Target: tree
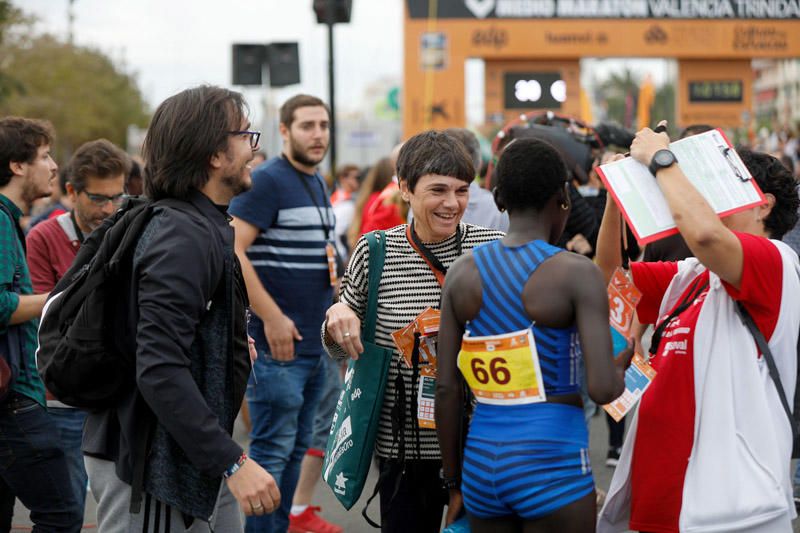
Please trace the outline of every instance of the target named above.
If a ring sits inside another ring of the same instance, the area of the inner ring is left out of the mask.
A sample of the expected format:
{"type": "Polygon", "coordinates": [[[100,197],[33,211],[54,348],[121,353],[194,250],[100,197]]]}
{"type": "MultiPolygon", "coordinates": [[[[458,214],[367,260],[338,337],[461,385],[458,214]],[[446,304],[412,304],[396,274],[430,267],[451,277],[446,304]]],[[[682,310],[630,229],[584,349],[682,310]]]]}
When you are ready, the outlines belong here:
{"type": "MultiPolygon", "coordinates": [[[[622,74],[614,73],[600,85],[600,94],[605,98],[606,118],[635,129],[634,115],[636,111],[635,101],[639,93],[639,85],[630,70],[626,69],[622,74]],[[626,117],[630,123],[626,125],[626,117]]],[[[656,88],[655,98],[651,111],[651,127],[655,126],[655,122],[664,119],[668,120],[670,134],[675,133],[675,88],[673,84],[668,83],[656,88]]]]}
{"type": "Polygon", "coordinates": [[[619,123],[627,127],[631,127],[631,122],[636,109],[634,100],[639,90],[637,83],[629,69],[625,69],[622,73],[613,73],[600,85],[601,93],[604,96],[606,104],[606,118],[619,123]]]}
{"type": "Polygon", "coordinates": [[[115,66],[111,59],[100,51],[63,42],[51,35],[32,35],[32,25],[24,21],[11,31],[3,32],[6,38],[0,45],[0,87],[3,78],[13,80],[11,88],[4,96],[0,88],[0,114],[49,119],[54,125],[57,136],[56,157],[64,162],[78,146],[87,141],[102,137],[124,147],[128,125],[147,126],[149,111],[135,80],[134,76],[115,66]]]}
{"type": "Polygon", "coordinates": [[[657,88],[653,107],[651,112],[651,116],[655,122],[665,119],[668,121],[670,135],[677,134],[677,124],[675,120],[676,102],[675,86],[671,83],[667,83],[657,88]]]}

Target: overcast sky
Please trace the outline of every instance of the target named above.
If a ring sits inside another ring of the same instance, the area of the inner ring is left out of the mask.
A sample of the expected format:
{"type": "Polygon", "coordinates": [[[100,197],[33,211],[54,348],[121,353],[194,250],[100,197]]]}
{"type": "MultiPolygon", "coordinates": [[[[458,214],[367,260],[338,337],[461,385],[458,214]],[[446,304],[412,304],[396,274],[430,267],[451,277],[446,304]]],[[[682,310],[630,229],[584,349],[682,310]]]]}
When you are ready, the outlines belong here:
{"type": "MultiPolygon", "coordinates": [[[[273,104],[279,105],[292,94],[302,91],[328,99],[327,66],[327,28],[316,21],[312,8],[313,0],[74,0],[74,34],[76,43],[99,48],[136,75],[146,100],[154,108],[167,97],[183,89],[202,83],[230,86],[232,43],[299,42],[302,85],[273,90],[270,94],[273,104]]],[[[366,86],[377,79],[390,78],[402,84],[403,0],[354,0],[351,23],[335,25],[336,101],[339,111],[359,109],[366,86]]],[[[17,6],[39,18],[38,30],[66,37],[69,0],[12,0],[17,6]]],[[[666,62],[659,60],[622,60],[584,61],[584,85],[593,73],[601,78],[627,67],[638,73],[651,72],[658,85],[668,76],[666,62]]],[[[467,117],[470,123],[483,122],[483,70],[476,74],[468,72],[467,117]]],[[[262,105],[267,93],[264,89],[241,89],[250,103],[254,122],[260,123],[262,105]]]]}
{"type": "MultiPolygon", "coordinates": [[[[202,83],[230,86],[231,81],[231,47],[233,43],[261,43],[295,41],[300,42],[301,85],[275,91],[274,98],[278,103],[297,91],[313,93],[327,99],[327,28],[316,22],[311,0],[74,0],[74,34],[76,44],[96,47],[107,53],[117,62],[124,61],[128,70],[136,73],[143,93],[153,107],[167,97],[185,88],[202,83]]],[[[344,108],[357,106],[365,86],[375,79],[390,77],[400,80],[402,73],[402,0],[353,0],[352,23],[336,25],[335,32],[337,103],[344,108]]],[[[38,29],[67,37],[68,0],[12,0],[15,5],[41,19],[38,29]]],[[[264,94],[251,88],[245,92],[253,107],[264,94]]]]}

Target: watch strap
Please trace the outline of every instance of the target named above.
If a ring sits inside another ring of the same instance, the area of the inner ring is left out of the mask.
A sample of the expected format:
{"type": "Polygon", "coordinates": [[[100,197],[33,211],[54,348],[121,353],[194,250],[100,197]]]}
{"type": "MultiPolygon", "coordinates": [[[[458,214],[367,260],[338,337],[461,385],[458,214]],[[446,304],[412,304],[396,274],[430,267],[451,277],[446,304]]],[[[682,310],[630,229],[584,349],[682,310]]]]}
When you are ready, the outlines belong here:
{"type": "Polygon", "coordinates": [[[677,159],[674,154],[674,153],[667,149],[663,149],[656,151],[651,160],[648,168],[651,174],[656,177],[658,171],[664,168],[667,168],[677,163],[677,159]],[[671,162],[666,165],[658,163],[657,158],[658,154],[662,152],[668,152],[671,158],[671,162]]]}

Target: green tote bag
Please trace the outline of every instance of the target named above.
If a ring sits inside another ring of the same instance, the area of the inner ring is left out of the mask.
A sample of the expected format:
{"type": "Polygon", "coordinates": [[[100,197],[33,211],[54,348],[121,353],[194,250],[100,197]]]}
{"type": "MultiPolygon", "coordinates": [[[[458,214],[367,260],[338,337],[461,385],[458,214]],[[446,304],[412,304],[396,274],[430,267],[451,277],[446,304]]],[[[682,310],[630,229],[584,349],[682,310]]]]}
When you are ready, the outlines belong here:
{"type": "Polygon", "coordinates": [[[385,252],[385,237],[382,230],[365,234],[369,247],[368,282],[368,303],[362,330],[362,342],[365,350],[357,360],[350,360],[346,372],[344,386],[339,398],[327,443],[323,469],[323,478],[345,508],[349,510],[359,499],[366,481],[373,453],[389,368],[394,351],[374,344],[377,315],[378,288],[383,268],[385,252]]]}

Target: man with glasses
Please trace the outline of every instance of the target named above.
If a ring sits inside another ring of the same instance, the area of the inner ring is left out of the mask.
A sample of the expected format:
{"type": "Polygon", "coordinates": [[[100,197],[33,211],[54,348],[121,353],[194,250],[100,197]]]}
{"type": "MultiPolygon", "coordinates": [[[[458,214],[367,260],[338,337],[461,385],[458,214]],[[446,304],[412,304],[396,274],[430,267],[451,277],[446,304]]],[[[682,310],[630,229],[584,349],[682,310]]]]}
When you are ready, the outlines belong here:
{"type": "MultiPolygon", "coordinates": [[[[27,255],[34,292],[38,294],[49,293],[70,267],[83,240],[120,206],[124,198],[123,190],[125,178],[130,171],[131,161],[127,154],[108,140],[100,139],[85,143],[77,150],[68,164],[66,190],[73,209],[54,218],[49,219],[35,226],[27,236],[27,255]]],[[[82,511],[86,497],[87,476],[84,466],[81,448],[82,430],[86,416],[85,412],[65,405],[47,394],[47,404],[54,426],[60,437],[69,465],[70,485],[82,511]]]]}
{"type": "Polygon", "coordinates": [[[247,455],[231,435],[244,396],[251,365],[246,316],[247,293],[234,252],[234,232],[226,212],[231,199],[251,187],[250,167],[259,134],[250,131],[247,106],[241,93],[206,85],[184,90],[163,101],[155,111],[142,147],[146,162],[144,193],[153,201],[152,212],[136,242],[128,277],[120,276],[114,330],[136,360],[136,384],[121,392],[120,400],[106,408],[94,410],[87,416],[82,447],[92,495],[97,502],[97,529],[104,533],[241,532],[241,513],[258,516],[273,510],[281,498],[273,477],[247,455]]]}

